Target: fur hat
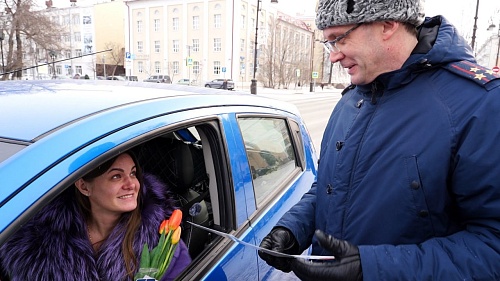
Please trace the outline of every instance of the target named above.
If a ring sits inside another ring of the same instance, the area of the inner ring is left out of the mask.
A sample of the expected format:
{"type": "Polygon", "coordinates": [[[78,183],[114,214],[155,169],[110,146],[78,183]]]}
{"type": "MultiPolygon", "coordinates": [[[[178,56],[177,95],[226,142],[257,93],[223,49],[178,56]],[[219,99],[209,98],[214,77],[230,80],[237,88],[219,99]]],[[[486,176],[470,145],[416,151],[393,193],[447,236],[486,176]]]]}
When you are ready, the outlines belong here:
{"type": "Polygon", "coordinates": [[[322,30],[332,26],[336,26],[370,22],[390,20],[409,23],[418,26],[422,24],[424,20],[424,0],[320,0],[317,11],[316,24],[318,29],[322,30]]]}

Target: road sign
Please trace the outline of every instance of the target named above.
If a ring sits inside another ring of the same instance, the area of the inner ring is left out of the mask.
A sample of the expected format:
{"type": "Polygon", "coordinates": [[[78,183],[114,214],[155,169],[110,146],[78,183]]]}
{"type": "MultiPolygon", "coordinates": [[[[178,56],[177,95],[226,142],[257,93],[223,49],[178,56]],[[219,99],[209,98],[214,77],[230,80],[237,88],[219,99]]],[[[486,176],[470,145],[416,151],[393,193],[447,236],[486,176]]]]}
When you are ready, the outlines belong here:
{"type": "Polygon", "coordinates": [[[126,59],[125,62],[125,66],[124,64],[125,69],[131,69],[132,67],[132,59],[126,59]]]}
{"type": "Polygon", "coordinates": [[[498,66],[494,66],[492,69],[493,72],[498,73],[500,71],[500,67],[498,66]]]}
{"type": "Polygon", "coordinates": [[[126,52],[125,54],[125,58],[127,59],[131,59],[131,53],[130,52],[126,52]]]}
{"type": "Polygon", "coordinates": [[[192,66],[193,64],[193,59],[190,57],[188,57],[186,61],[187,62],[187,66],[192,66]]]}
{"type": "Polygon", "coordinates": [[[312,72],[312,78],[317,79],[315,78],[319,78],[319,73],[315,71],[316,72],[312,72]]]}
{"type": "Polygon", "coordinates": [[[296,69],[296,77],[300,77],[301,74],[301,70],[300,69],[296,69]]]}
{"type": "Polygon", "coordinates": [[[221,71],[224,73],[226,72],[226,67],[222,67],[221,71]]]}

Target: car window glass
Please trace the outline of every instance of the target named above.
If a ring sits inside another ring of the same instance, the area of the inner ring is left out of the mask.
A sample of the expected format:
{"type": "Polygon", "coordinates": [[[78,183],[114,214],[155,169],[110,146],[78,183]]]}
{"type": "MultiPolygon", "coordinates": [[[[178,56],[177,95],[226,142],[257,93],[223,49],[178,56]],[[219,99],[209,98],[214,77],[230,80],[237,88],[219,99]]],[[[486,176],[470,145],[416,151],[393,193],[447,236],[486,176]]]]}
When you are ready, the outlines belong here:
{"type": "Polygon", "coordinates": [[[274,118],[239,118],[238,121],[244,141],[250,167],[252,175],[257,206],[266,199],[268,195],[278,188],[292,172],[297,167],[296,158],[286,120],[274,118]]]}

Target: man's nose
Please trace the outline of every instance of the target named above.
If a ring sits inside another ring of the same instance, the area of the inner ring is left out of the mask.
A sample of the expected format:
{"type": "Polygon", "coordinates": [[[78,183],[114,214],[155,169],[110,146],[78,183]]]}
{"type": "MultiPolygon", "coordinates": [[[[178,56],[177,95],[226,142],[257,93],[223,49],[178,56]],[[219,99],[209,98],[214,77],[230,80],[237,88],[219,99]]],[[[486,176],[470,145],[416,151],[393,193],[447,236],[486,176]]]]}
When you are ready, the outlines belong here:
{"type": "Polygon", "coordinates": [[[331,62],[334,63],[338,62],[339,61],[344,58],[344,54],[341,52],[336,53],[332,52],[330,52],[330,57],[329,57],[331,62]]]}

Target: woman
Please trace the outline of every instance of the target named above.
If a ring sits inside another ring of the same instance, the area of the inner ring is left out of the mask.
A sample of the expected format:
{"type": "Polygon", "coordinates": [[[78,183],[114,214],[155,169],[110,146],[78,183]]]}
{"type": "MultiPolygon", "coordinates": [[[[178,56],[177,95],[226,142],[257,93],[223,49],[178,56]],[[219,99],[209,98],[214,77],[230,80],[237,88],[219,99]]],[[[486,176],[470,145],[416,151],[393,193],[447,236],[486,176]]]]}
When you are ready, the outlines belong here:
{"type": "MultiPolygon", "coordinates": [[[[11,239],[0,248],[0,259],[5,273],[13,280],[131,280],[137,271],[142,248],[145,242],[151,247],[157,244],[159,236],[158,230],[161,222],[170,216],[173,210],[173,202],[167,194],[166,187],[151,175],[146,175],[143,182],[140,168],[132,152],[125,152],[103,164],[75,182],[75,188],[70,188],[41,211],[11,239]]],[[[185,243],[180,241],[171,263],[162,280],[172,280],[191,262],[185,243]]],[[[0,280],[8,280],[5,276],[0,280]]]]}

